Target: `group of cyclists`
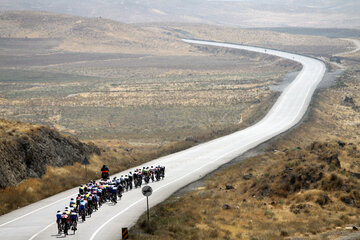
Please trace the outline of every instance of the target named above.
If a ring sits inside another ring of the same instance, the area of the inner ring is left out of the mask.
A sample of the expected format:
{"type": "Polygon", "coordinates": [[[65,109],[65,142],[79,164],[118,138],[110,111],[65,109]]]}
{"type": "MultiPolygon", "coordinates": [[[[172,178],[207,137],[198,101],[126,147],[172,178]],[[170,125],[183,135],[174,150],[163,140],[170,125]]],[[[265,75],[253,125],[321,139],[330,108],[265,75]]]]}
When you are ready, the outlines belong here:
{"type": "Polygon", "coordinates": [[[66,236],[71,228],[74,234],[77,229],[77,223],[80,217],[82,222],[86,221],[86,216],[90,217],[93,212],[98,210],[104,203],[109,202],[116,204],[119,198],[120,200],[123,193],[132,189],[133,188],[141,187],[144,181],[147,185],[150,181],[158,181],[165,177],[165,166],[147,167],[143,167],[142,169],[135,169],[133,173],[131,172],[124,176],[122,174],[120,178],[114,177],[111,181],[109,178],[109,170],[105,165],[101,168],[102,178],[99,182],[92,180],[88,183],[79,187],[79,192],[76,198],[71,198],[70,201],[69,206],[66,206],[64,211],[57,211],[56,217],[56,221],[58,229],[58,234],[64,233],[66,236]]]}

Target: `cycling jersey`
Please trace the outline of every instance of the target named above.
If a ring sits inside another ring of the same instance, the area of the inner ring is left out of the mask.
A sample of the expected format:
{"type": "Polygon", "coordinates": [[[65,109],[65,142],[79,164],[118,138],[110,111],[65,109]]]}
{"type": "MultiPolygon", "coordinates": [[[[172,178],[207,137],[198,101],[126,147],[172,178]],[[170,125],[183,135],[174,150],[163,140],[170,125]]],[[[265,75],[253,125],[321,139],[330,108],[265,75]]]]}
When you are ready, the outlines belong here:
{"type": "Polygon", "coordinates": [[[77,213],[75,212],[71,212],[71,219],[72,221],[76,221],[77,219],[77,213]]]}
{"type": "Polygon", "coordinates": [[[66,214],[62,214],[61,219],[62,222],[67,222],[68,221],[68,217],[70,217],[66,214]]]}
{"type": "Polygon", "coordinates": [[[86,202],[83,200],[84,201],[80,201],[80,210],[84,210],[85,211],[86,202]]]}
{"type": "Polygon", "coordinates": [[[59,223],[61,218],[62,218],[62,214],[61,213],[57,213],[56,216],[57,219],[56,222],[59,223]]]}

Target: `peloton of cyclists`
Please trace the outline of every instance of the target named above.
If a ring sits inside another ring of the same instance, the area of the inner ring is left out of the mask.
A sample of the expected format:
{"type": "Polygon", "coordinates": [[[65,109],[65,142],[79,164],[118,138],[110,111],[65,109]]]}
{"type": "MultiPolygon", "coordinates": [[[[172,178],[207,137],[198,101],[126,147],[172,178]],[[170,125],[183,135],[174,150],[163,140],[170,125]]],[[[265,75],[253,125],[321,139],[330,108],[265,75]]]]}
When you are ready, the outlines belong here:
{"type": "Polygon", "coordinates": [[[77,223],[80,217],[83,223],[86,219],[86,216],[91,216],[92,212],[98,210],[104,203],[109,202],[117,203],[118,199],[120,199],[125,190],[128,191],[132,190],[133,186],[136,188],[142,186],[143,180],[147,185],[152,179],[152,182],[164,179],[165,175],[165,166],[159,166],[144,167],[141,169],[136,169],[132,172],[130,171],[127,175],[123,175],[119,178],[115,177],[111,180],[109,178],[109,170],[105,165],[101,168],[102,174],[102,179],[98,182],[92,180],[86,184],[80,185],[78,194],[75,198],[71,198],[68,206],[65,207],[64,211],[57,211],[56,216],[56,221],[58,229],[58,233],[64,232],[65,236],[71,228],[75,232],[77,229],[77,223]]]}

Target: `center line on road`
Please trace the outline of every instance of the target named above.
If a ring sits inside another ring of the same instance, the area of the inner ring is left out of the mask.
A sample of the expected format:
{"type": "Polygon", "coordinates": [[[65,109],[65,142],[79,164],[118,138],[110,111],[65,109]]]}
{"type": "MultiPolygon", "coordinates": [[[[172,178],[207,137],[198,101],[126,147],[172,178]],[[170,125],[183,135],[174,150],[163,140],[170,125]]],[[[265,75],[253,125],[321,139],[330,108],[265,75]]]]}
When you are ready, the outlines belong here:
{"type": "Polygon", "coordinates": [[[27,216],[41,210],[57,203],[64,200],[69,198],[75,195],[73,194],[58,200],[50,204],[46,205],[42,207],[32,211],[28,213],[18,217],[14,219],[4,223],[0,225],[0,227],[2,227],[8,224],[18,220],[27,216]]]}
{"type": "Polygon", "coordinates": [[[29,240],[33,240],[34,239],[41,233],[51,226],[55,224],[54,222],[48,225],[43,229],[37,233],[35,234],[30,238],[29,239],[29,240]]]}

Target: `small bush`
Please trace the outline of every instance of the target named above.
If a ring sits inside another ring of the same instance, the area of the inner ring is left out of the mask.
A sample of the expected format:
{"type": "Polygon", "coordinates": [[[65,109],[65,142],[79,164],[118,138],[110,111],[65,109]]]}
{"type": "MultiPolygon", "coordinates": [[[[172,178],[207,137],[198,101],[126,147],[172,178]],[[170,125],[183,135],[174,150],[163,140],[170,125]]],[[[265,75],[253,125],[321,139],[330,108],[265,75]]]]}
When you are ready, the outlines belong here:
{"type": "Polygon", "coordinates": [[[157,224],[156,222],[151,220],[148,222],[147,220],[143,220],[140,224],[140,228],[146,233],[149,234],[154,235],[157,229],[157,224]]]}
{"type": "Polygon", "coordinates": [[[271,218],[275,215],[272,211],[268,210],[265,210],[264,214],[267,218],[271,218]]]}
{"type": "Polygon", "coordinates": [[[218,229],[214,229],[210,231],[209,237],[212,238],[216,238],[214,239],[218,238],[219,234],[217,230],[218,229]]]}

